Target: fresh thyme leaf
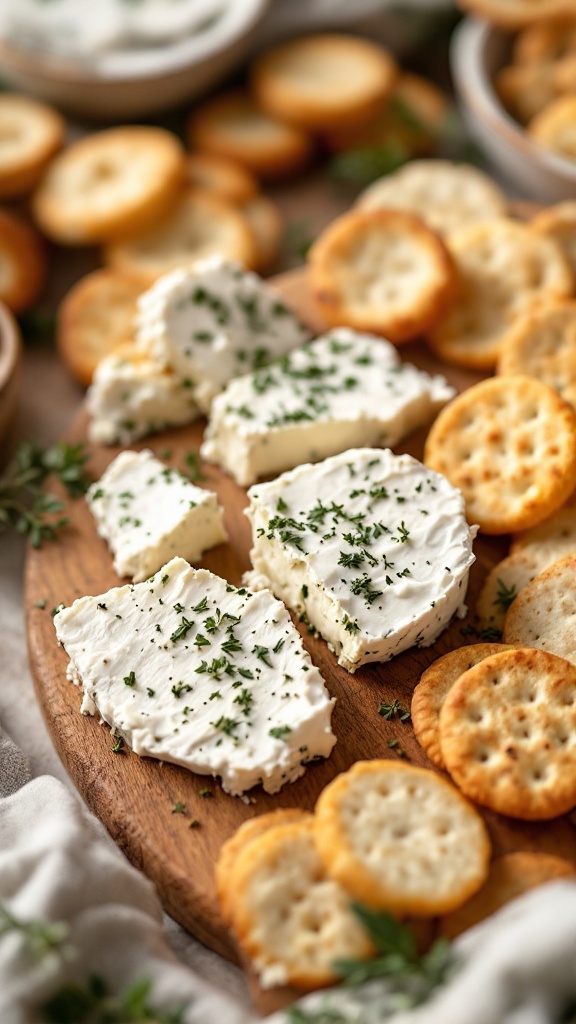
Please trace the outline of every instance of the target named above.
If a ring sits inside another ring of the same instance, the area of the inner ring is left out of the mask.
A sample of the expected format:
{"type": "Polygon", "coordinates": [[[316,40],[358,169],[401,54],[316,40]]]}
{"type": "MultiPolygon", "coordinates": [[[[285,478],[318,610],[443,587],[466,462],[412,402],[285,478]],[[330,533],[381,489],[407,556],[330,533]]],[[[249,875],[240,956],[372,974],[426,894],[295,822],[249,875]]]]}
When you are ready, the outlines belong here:
{"type": "Polygon", "coordinates": [[[119,737],[115,737],[115,741],[112,746],[112,752],[117,753],[122,753],[124,744],[122,736],[117,736],[119,737]]]}
{"type": "Polygon", "coordinates": [[[19,934],[24,940],[27,948],[35,959],[41,960],[48,955],[56,952],[63,955],[63,944],[68,934],[68,926],[62,922],[45,922],[37,920],[24,920],[16,916],[4,905],[0,903],[0,938],[4,935],[11,933],[19,934]]]}
{"type": "Polygon", "coordinates": [[[397,717],[400,721],[405,722],[409,721],[411,717],[411,713],[400,705],[398,699],[394,699],[391,703],[381,703],[378,709],[378,713],[386,720],[391,720],[397,717]]]}
{"type": "Polygon", "coordinates": [[[507,587],[504,581],[499,578],[497,580],[498,586],[497,595],[493,602],[494,605],[499,606],[506,612],[516,598],[518,594],[515,584],[512,584],[511,587],[507,587]]]}
{"type": "Polygon", "coordinates": [[[205,475],[202,468],[202,463],[198,452],[190,451],[185,456],[184,460],[187,468],[187,474],[190,481],[195,482],[205,479],[205,475]]]}
{"type": "Polygon", "coordinates": [[[45,1024],[148,1024],[181,1024],[186,1006],[180,1006],[162,1011],[151,1006],[149,1000],[152,984],[148,977],[137,981],[118,997],[110,993],[104,980],[98,976],[92,976],[82,985],[74,983],[65,985],[42,1007],[45,1024]]]}
{"type": "Polygon", "coordinates": [[[347,985],[358,985],[375,978],[385,978],[394,980],[399,983],[409,983],[410,987],[406,994],[411,998],[411,1005],[415,1006],[425,1001],[433,990],[445,981],[452,959],[450,943],[443,938],[437,940],[426,954],[419,954],[415,939],[409,928],[400,922],[391,914],[385,911],[374,911],[354,902],[351,909],[366,931],[377,952],[377,956],[363,960],[348,960],[335,962],[334,968],[347,985]]]}
{"type": "Polygon", "coordinates": [[[301,1007],[294,1005],[287,1008],[286,1013],[291,1024],[351,1024],[350,1018],[343,1015],[338,1011],[329,1007],[322,1007],[317,1010],[308,1011],[301,1007]]]}
{"type": "Polygon", "coordinates": [[[46,449],[31,442],[23,442],[16,450],[12,464],[0,481],[0,528],[13,529],[28,537],[34,549],[40,547],[44,540],[54,540],[59,530],[69,522],[66,517],[57,515],[64,507],[63,502],[51,493],[41,490],[49,476],[56,476],[65,487],[70,497],[76,498],[84,494],[89,483],[85,473],[85,464],[88,458],[83,444],[71,445],[63,442],[46,449]]]}
{"type": "Polygon", "coordinates": [[[171,813],[174,814],[186,814],[186,804],[180,801],[176,801],[173,806],[171,813]]]}

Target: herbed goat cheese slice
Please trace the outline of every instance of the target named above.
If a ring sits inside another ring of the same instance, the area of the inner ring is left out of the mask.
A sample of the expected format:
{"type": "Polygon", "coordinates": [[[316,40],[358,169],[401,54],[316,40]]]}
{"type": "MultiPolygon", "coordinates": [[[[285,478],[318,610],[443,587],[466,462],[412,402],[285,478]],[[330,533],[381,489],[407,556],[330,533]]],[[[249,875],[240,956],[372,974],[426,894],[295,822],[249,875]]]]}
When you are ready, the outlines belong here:
{"type": "Polygon", "coordinates": [[[200,412],[193,398],[190,381],[183,380],[171,371],[161,366],[131,345],[121,347],[98,364],[93,381],[87,393],[87,407],[90,419],[88,430],[89,438],[93,443],[126,445],[137,439],[159,431],[191,422],[200,416],[200,412]]]}
{"type": "Polygon", "coordinates": [[[135,583],[144,580],[177,554],[191,562],[199,559],[205,550],[227,540],[222,511],[215,493],[195,486],[177,470],[166,466],[148,450],[137,452],[128,450],[120,453],[108,467],[101,478],[88,489],[86,499],[96,522],[98,533],[108,542],[114,557],[114,567],[119,576],[131,576],[135,583]]]}
{"type": "Polygon", "coordinates": [[[319,672],[313,665],[284,605],[266,591],[255,594],[235,587],[204,569],[194,570],[182,558],[175,558],[144,584],[122,586],[97,597],[82,597],[54,616],[57,638],[71,659],[67,676],[84,688],[84,710],[99,714],[136,754],[173,762],[200,774],[220,776],[224,790],[236,796],[260,783],[271,794],[303,774],[307,761],[329,755],[336,740],[329,726],[333,704],[319,672]]]}
{"type": "Polygon", "coordinates": [[[314,462],[353,447],[385,445],[392,448],[413,430],[429,423],[437,412],[457,393],[441,375],[433,377],[411,365],[402,363],[394,346],[380,338],[341,327],[302,346],[265,368],[232,380],[212,404],[209,422],[201,452],[204,458],[220,463],[241,485],[249,485],[262,476],[283,471],[306,462],[314,462]]]}
{"type": "Polygon", "coordinates": [[[137,345],[161,364],[172,369],[180,378],[191,380],[193,397],[204,412],[208,412],[212,398],[234,377],[259,367],[281,356],[310,337],[309,332],[286,306],[277,292],[254,273],[245,271],[235,264],[217,256],[198,262],[188,268],[180,268],[161,277],[138,299],[137,345]]]}
{"type": "Polygon", "coordinates": [[[313,465],[305,465],[249,490],[250,505],[246,512],[252,526],[253,544],[251,555],[253,570],[245,579],[254,588],[267,586],[309,622],[328,642],[338,656],[339,663],[351,672],[367,662],[385,661],[413,646],[429,646],[455,614],[463,614],[469,569],[474,560],[472,543],[476,530],[466,523],[462,494],[443,477],[407,455],[395,456],[389,450],[355,449],[313,465]]]}

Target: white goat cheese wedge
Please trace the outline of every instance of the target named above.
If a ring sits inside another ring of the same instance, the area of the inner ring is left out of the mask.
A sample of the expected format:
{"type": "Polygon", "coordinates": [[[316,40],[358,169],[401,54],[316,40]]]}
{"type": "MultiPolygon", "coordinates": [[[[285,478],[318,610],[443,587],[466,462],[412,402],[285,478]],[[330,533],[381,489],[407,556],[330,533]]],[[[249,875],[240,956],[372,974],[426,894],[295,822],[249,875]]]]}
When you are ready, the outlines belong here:
{"type": "Polygon", "coordinates": [[[88,431],[91,442],[108,445],[117,444],[126,445],[137,439],[162,430],[192,422],[201,414],[192,395],[190,382],[183,380],[170,371],[160,366],[133,346],[123,346],[100,362],[96,369],[93,381],[87,393],[87,407],[90,419],[88,431]]]}
{"type": "Polygon", "coordinates": [[[443,477],[407,455],[395,456],[389,450],[357,449],[330,458],[319,464],[300,466],[271,482],[252,487],[248,493],[250,504],[246,512],[253,528],[251,559],[254,571],[246,576],[248,584],[256,588],[267,586],[302,616],[326,639],[345,668],[352,672],[367,662],[387,660],[413,646],[429,646],[455,614],[463,614],[469,569],[473,562],[472,543],[476,530],[467,525],[462,494],[443,477]]]}
{"type": "Polygon", "coordinates": [[[218,505],[216,493],[195,486],[178,471],[156,459],[151,451],[122,451],[110,464],[101,478],[88,489],[86,499],[96,522],[98,533],[108,542],[114,557],[114,567],[119,576],[131,576],[135,582],[143,581],[174,556],[179,555],[191,562],[199,559],[205,550],[227,540],[223,519],[223,509],[218,505]]]}
{"type": "Polygon", "coordinates": [[[221,776],[223,789],[236,796],[260,783],[271,794],[303,774],[307,761],[329,755],[336,740],[329,726],[333,704],[318,670],[313,666],[285,607],[267,591],[256,594],[235,587],[204,569],[194,570],[181,558],[174,558],[146,583],[122,586],[97,597],[82,597],[54,616],[57,637],[70,659],[68,676],[81,685],[87,698],[83,707],[100,715],[136,754],[173,762],[200,774],[221,776]]]}
{"type": "Polygon", "coordinates": [[[309,333],[284,304],[279,294],[254,273],[245,271],[235,264],[216,256],[199,262],[188,268],[180,268],[161,277],[138,299],[137,342],[140,348],[161,364],[172,369],[179,377],[192,381],[192,395],[206,413],[213,397],[234,377],[263,365],[281,356],[310,337],[309,333]]]}
{"type": "Polygon", "coordinates": [[[414,430],[429,423],[437,412],[457,393],[442,376],[431,377],[410,364],[402,363],[394,346],[380,338],[341,327],[305,345],[265,368],[232,380],[212,404],[209,422],[201,452],[205,458],[219,463],[242,485],[249,485],[262,476],[280,472],[306,462],[314,462],[352,447],[385,445],[392,447],[414,430]]]}

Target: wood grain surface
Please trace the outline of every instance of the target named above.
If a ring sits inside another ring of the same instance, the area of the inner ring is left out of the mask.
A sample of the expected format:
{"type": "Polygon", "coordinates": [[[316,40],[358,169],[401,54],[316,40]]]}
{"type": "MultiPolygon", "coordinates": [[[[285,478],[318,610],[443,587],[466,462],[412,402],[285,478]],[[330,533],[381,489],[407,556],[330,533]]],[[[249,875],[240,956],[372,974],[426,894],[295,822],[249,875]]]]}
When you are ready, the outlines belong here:
{"type": "MultiPolygon", "coordinates": [[[[154,881],[166,910],[201,941],[226,957],[237,959],[235,947],[219,916],[212,869],[223,841],[246,819],[277,807],[297,806],[312,809],[321,790],[333,777],[359,759],[400,756],[388,743],[396,739],[411,763],[431,767],[408,724],[386,720],[377,713],[380,703],[397,697],[406,708],[422,671],[441,654],[474,640],[465,630],[474,619],[455,620],[431,648],[410,650],[387,664],[366,666],[352,676],[339,666],[324,641],[311,637],[301,624],[306,648],[324,676],[329,691],[338,698],[332,722],[338,741],[329,760],[309,767],[302,778],[273,797],[254,789],[248,803],[223,793],[217,781],[128,752],[114,753],[109,728],[79,714],[80,693],[65,677],[68,656],[57,646],[50,608],[61,602],[68,605],[79,596],[99,594],[120,583],[112,568],[111,554],[97,533],[86,503],[82,500],[67,503],[70,524],[56,541],[28,554],[26,576],[26,606],[30,659],[38,698],[60,757],[87,803],[132,862],[154,881]],[[186,813],[172,813],[176,801],[185,804],[186,813]],[[46,601],[46,609],[37,608],[37,601],[46,601]],[[202,827],[189,828],[195,818],[202,827]],[[208,785],[210,796],[200,795],[208,785]]],[[[229,543],[209,552],[200,564],[239,586],[243,572],[249,568],[250,529],[242,510],[247,503],[245,491],[213,466],[206,466],[205,486],[214,489],[225,509],[229,543]]],[[[494,855],[513,850],[540,850],[560,854],[576,862],[576,830],[567,817],[540,824],[524,823],[483,811],[492,838],[494,855]]],[[[157,435],[132,446],[137,449],[148,447],[175,467],[184,468],[185,453],[199,450],[204,422],[157,435]]],[[[507,538],[479,537],[474,546],[477,559],[471,573],[468,601],[471,610],[486,573],[507,551],[507,538]]],[[[322,328],[307,291],[305,271],[295,271],[275,279],[286,300],[318,333],[322,328]]],[[[443,372],[459,390],[474,384],[481,376],[445,367],[422,346],[410,345],[402,348],[403,357],[424,369],[443,372]]],[[[263,1013],[295,996],[289,989],[263,994],[252,978],[255,1003],[263,1013]]],[[[89,471],[96,479],[120,449],[90,446],[89,471]]],[[[82,412],[67,435],[67,441],[86,441],[87,418],[82,412]]],[[[424,431],[397,449],[422,457],[424,431]]]]}

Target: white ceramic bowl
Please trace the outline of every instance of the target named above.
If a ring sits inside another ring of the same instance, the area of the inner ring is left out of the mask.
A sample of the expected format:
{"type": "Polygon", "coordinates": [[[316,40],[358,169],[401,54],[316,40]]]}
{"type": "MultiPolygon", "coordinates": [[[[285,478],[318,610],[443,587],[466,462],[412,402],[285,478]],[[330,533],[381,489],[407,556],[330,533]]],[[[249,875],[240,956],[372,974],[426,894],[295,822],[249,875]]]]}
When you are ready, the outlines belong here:
{"type": "Polygon", "coordinates": [[[20,332],[14,317],[4,304],[0,302],[0,467],[4,463],[7,452],[6,447],[17,410],[21,384],[22,364],[22,345],[20,332]]]}
{"type": "Polygon", "coordinates": [[[0,77],[14,87],[73,114],[104,121],[114,121],[143,117],[193,99],[209,89],[243,59],[253,32],[266,10],[269,0],[231,0],[217,24],[201,33],[155,49],[120,52],[92,66],[57,57],[18,48],[4,40],[0,40],[0,77]]]}
{"type": "Polygon", "coordinates": [[[510,36],[482,21],[467,17],[460,23],[453,36],[451,48],[451,63],[453,79],[464,118],[471,136],[479,145],[498,174],[505,179],[516,196],[544,203],[552,203],[576,197],[576,163],[546,150],[533,142],[523,128],[504,109],[492,85],[494,74],[509,61],[510,36]]]}

